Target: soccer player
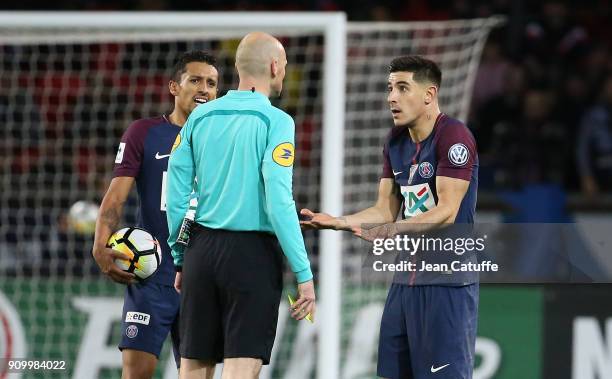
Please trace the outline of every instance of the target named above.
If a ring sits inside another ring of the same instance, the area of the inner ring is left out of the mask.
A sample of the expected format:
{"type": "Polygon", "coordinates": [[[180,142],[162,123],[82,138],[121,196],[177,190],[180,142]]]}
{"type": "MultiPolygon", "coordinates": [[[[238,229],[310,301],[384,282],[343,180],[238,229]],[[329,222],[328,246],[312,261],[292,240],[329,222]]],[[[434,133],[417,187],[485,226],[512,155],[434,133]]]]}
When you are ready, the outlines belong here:
{"type": "MultiPolygon", "coordinates": [[[[305,209],[300,212],[310,220],[302,221],[303,228],[330,229],[352,231],[359,236],[368,240],[393,237],[401,232],[419,231],[450,223],[473,223],[476,202],[478,162],[475,140],[464,124],[439,111],[438,98],[442,75],[440,70],[434,62],[418,56],[403,56],[394,59],[389,66],[388,91],[388,102],[394,124],[383,150],[384,162],[376,204],[360,212],[342,217],[335,217],[305,209]],[[362,229],[362,224],[384,224],[369,230],[362,229]],[[395,222],[401,209],[403,220],[395,222]]],[[[397,379],[416,378],[471,378],[473,370],[479,290],[475,273],[460,274],[444,285],[419,283],[417,276],[411,274],[404,280],[395,280],[389,291],[381,322],[378,359],[378,375],[385,378],[397,379]]]]}
{"type": "Polygon", "coordinates": [[[212,378],[215,363],[223,361],[223,378],[245,379],[258,377],[262,364],[268,364],[275,337],[282,287],[282,253],[286,256],[298,283],[298,297],[292,316],[300,321],[310,313],[314,316],[315,298],[313,279],[292,194],[292,167],[294,160],[294,121],[288,114],[270,104],[268,97],[280,95],[287,61],[283,46],[276,38],[256,31],[243,38],[236,52],[236,66],[239,76],[239,87],[220,99],[197,108],[190,116],[180,135],[180,142],[171,155],[168,170],[168,209],[169,241],[177,272],[176,284],[181,290],[180,336],[181,340],[181,378],[212,378]],[[197,194],[198,205],[188,247],[184,250],[175,242],[194,186],[197,194]],[[195,176],[201,185],[193,185],[195,176]]]}
{"type": "Polygon", "coordinates": [[[175,277],[170,249],[167,244],[168,232],[165,213],[166,209],[165,186],[168,161],[172,147],[182,126],[191,112],[199,105],[215,99],[217,94],[218,74],[214,57],[203,51],[191,51],[180,55],[173,69],[173,75],[168,84],[170,93],[174,96],[174,109],[169,115],[137,120],[131,124],[122,137],[116,157],[112,180],[101,204],[96,229],[93,255],[102,272],[118,283],[126,284],[122,321],[123,336],[119,348],[122,352],[123,378],[149,378],[153,376],[160,352],[167,335],[171,332],[175,357],[178,366],[180,362],[178,351],[178,320],[180,296],[173,286],[175,277]],[[134,275],[122,271],[114,263],[114,258],[124,258],[122,254],[105,247],[110,235],[117,230],[122,216],[123,206],[135,181],[139,197],[139,216],[138,225],[152,233],[160,242],[163,254],[160,267],[154,275],[141,283],[135,282],[134,275]]]}

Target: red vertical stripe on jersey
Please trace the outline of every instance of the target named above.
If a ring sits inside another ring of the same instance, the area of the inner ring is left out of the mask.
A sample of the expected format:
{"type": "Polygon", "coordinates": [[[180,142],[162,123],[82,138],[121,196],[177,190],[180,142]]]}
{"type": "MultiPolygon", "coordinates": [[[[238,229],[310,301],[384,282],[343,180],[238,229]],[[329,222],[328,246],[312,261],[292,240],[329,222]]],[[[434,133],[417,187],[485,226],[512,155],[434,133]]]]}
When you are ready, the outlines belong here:
{"type": "Polygon", "coordinates": [[[416,145],[416,151],[412,159],[412,164],[417,164],[417,157],[420,151],[421,147],[421,146],[420,142],[417,142],[416,145]]]}

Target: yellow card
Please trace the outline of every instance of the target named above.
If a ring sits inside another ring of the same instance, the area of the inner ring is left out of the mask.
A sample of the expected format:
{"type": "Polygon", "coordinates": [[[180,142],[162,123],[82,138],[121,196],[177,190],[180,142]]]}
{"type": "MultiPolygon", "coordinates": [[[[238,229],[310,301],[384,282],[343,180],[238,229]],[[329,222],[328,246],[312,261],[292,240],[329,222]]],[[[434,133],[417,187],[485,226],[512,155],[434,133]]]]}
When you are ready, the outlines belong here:
{"type": "MultiPolygon", "coordinates": [[[[294,302],[295,304],[295,299],[290,295],[292,294],[288,294],[287,296],[291,307],[292,305],[293,307],[294,302]]],[[[306,315],[305,319],[312,323],[313,323],[313,320],[311,315],[310,313],[306,315]]]]}

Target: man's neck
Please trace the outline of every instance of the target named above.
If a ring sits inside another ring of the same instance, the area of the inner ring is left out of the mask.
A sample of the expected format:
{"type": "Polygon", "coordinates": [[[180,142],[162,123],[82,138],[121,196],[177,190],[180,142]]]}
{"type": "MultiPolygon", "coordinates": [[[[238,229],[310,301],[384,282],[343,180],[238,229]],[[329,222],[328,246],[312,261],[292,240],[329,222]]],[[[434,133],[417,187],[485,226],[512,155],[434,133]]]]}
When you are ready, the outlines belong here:
{"type": "Polygon", "coordinates": [[[176,105],[172,113],[168,116],[168,120],[173,124],[182,127],[185,123],[187,119],[188,115],[184,112],[182,112],[176,105]]]}
{"type": "Polygon", "coordinates": [[[437,119],[440,113],[439,107],[434,108],[436,109],[429,110],[424,113],[419,119],[415,120],[414,126],[408,128],[411,139],[416,143],[421,142],[427,138],[431,133],[435,125],[437,119]]]}
{"type": "Polygon", "coordinates": [[[237,89],[241,91],[252,91],[257,92],[262,94],[268,98],[270,97],[270,85],[269,81],[254,79],[256,78],[241,78],[237,89]]]}

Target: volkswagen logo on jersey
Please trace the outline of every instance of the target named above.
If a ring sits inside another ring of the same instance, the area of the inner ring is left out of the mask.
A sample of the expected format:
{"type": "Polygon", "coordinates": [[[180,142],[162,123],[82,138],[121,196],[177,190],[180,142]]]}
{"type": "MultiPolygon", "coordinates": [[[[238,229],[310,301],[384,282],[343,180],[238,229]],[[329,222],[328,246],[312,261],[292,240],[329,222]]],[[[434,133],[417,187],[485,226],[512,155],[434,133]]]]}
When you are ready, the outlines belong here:
{"type": "Polygon", "coordinates": [[[450,147],[448,153],[448,157],[451,163],[457,166],[462,166],[466,164],[469,158],[469,151],[465,145],[461,143],[456,143],[450,147]]]}
{"type": "Polygon", "coordinates": [[[431,178],[433,176],[434,170],[432,164],[428,162],[422,162],[419,166],[418,170],[421,177],[425,179],[431,178]]]}

